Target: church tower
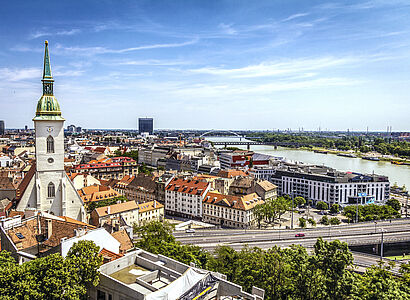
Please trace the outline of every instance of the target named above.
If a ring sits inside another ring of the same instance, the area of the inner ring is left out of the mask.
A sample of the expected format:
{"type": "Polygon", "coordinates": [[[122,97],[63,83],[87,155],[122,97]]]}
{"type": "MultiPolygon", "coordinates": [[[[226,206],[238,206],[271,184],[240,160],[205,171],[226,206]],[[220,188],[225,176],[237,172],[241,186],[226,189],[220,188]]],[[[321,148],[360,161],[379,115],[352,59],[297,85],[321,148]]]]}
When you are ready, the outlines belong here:
{"type": "Polygon", "coordinates": [[[35,159],[36,157],[35,172],[30,173],[32,178],[24,180],[31,181],[24,190],[17,206],[17,210],[31,210],[42,211],[59,216],[67,216],[81,221],[85,220],[85,215],[83,203],[74,186],[66,174],[64,168],[64,123],[65,119],[61,116],[61,112],[59,104],[53,93],[53,85],[54,81],[52,76],[48,46],[48,42],[45,40],[45,48],[42,83],[43,87],[43,92],[41,97],[37,104],[36,114],[33,119],[35,130],[35,159]]]}
{"type": "Polygon", "coordinates": [[[61,115],[60,107],[57,100],[53,94],[53,83],[48,46],[48,42],[45,40],[45,48],[42,83],[43,85],[43,94],[37,104],[36,115],[33,119],[35,130],[35,149],[37,176],[38,184],[42,187],[38,189],[39,194],[37,208],[42,211],[48,211],[53,212],[58,215],[63,215],[64,211],[64,203],[62,203],[62,182],[65,177],[64,166],[64,119],[61,115]]]}

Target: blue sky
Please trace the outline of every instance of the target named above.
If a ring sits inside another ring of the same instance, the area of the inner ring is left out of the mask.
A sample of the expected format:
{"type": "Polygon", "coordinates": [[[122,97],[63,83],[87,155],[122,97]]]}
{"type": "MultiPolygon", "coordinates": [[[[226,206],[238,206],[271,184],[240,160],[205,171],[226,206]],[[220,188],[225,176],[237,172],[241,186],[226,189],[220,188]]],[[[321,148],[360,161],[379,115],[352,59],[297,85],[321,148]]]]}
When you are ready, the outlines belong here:
{"type": "Polygon", "coordinates": [[[16,1],[3,1],[0,13],[0,119],[5,119],[7,127],[14,128],[32,124],[36,104],[41,95],[41,81],[44,40],[49,40],[52,70],[55,81],[55,93],[67,123],[88,128],[136,128],[136,117],[155,117],[155,128],[228,129],[303,129],[360,130],[385,130],[389,124],[396,131],[410,130],[410,2],[405,0],[343,1],[274,0],[268,1],[101,1],[16,1]]]}

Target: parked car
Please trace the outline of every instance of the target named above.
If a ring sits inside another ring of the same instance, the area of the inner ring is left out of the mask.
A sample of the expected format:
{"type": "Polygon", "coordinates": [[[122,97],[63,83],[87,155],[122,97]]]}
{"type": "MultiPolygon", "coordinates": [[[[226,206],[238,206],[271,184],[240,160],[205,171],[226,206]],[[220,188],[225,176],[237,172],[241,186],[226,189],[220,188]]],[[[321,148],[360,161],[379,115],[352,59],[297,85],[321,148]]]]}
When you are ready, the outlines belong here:
{"type": "Polygon", "coordinates": [[[191,228],[190,229],[186,229],[185,232],[188,233],[195,233],[195,229],[191,228]]]}
{"type": "Polygon", "coordinates": [[[303,233],[298,233],[294,235],[296,236],[294,237],[303,237],[306,235],[303,233]]]}

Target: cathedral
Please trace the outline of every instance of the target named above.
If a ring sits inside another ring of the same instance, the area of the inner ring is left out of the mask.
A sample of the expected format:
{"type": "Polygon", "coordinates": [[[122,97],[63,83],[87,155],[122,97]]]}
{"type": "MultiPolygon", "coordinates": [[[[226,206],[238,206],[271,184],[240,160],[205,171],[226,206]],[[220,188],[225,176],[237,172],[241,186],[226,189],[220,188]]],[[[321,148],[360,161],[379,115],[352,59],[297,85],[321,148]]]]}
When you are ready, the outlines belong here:
{"type": "Polygon", "coordinates": [[[42,80],[43,90],[43,94],[38,102],[35,117],[33,118],[35,131],[35,162],[23,180],[18,189],[16,195],[16,210],[25,212],[27,215],[36,211],[46,212],[58,216],[65,216],[76,219],[80,221],[86,221],[84,205],[72,182],[68,177],[64,169],[64,123],[65,119],[61,116],[61,112],[59,104],[53,93],[53,85],[54,81],[51,73],[51,69],[48,46],[48,42],[45,41],[44,63],[42,80]]]}

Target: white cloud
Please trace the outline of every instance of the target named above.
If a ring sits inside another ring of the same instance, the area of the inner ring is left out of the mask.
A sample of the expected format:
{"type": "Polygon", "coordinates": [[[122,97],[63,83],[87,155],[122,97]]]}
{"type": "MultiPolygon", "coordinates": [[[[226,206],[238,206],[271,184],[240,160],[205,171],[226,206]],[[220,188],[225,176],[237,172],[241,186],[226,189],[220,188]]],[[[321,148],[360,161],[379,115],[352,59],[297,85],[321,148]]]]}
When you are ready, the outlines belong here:
{"type": "Polygon", "coordinates": [[[34,39],[45,36],[56,36],[54,35],[63,36],[68,36],[76,34],[81,32],[81,30],[79,29],[72,29],[70,30],[63,30],[55,32],[51,31],[38,31],[32,34],[31,34],[30,38],[33,39],[34,39]]]}
{"type": "Polygon", "coordinates": [[[170,66],[187,65],[191,63],[189,61],[175,60],[164,60],[152,59],[148,59],[146,60],[134,60],[114,61],[107,64],[112,65],[129,65],[150,66],[170,66]]]}
{"type": "Polygon", "coordinates": [[[27,68],[19,69],[1,68],[0,71],[0,76],[1,80],[6,81],[13,82],[20,81],[28,79],[37,78],[41,78],[41,69],[37,68],[27,68]]]}
{"type": "Polygon", "coordinates": [[[189,72],[203,74],[207,74],[219,76],[228,76],[234,78],[248,78],[259,77],[274,76],[292,74],[321,69],[336,66],[350,64],[358,61],[358,59],[349,57],[344,58],[324,57],[325,58],[305,59],[300,59],[281,62],[263,62],[256,65],[252,65],[240,68],[225,69],[223,68],[207,67],[189,70],[189,72]]]}
{"type": "Polygon", "coordinates": [[[108,54],[119,54],[131,52],[135,51],[144,50],[164,48],[171,48],[182,47],[194,44],[198,42],[198,39],[194,39],[185,42],[179,43],[158,44],[146,45],[136,47],[132,47],[120,49],[111,49],[104,47],[65,47],[61,45],[58,45],[55,47],[56,51],[73,54],[87,55],[108,54]]]}
{"type": "Polygon", "coordinates": [[[310,13],[299,13],[291,15],[283,20],[282,21],[284,22],[299,18],[306,16],[310,15],[308,14],[310,13]]]}
{"type": "Polygon", "coordinates": [[[232,26],[232,24],[226,24],[222,23],[218,26],[222,31],[222,33],[230,35],[236,35],[238,33],[237,30],[235,30],[232,26]]]}

